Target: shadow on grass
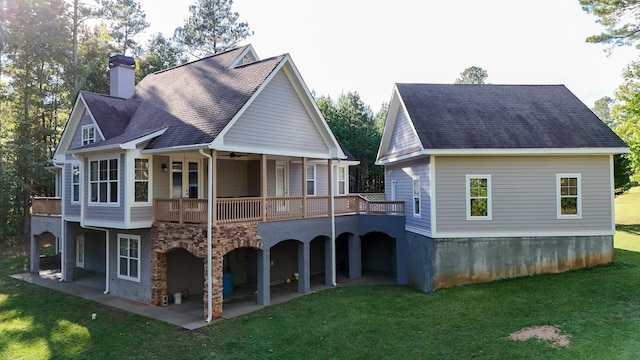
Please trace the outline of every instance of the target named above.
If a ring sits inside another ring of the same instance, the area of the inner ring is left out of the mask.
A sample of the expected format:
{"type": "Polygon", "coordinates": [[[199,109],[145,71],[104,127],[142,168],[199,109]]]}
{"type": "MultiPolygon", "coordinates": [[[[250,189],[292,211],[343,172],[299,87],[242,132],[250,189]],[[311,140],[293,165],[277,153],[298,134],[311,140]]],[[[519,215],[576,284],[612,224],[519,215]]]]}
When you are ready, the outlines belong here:
{"type": "Polygon", "coordinates": [[[620,225],[616,225],[616,230],[624,232],[631,234],[640,236],[640,224],[636,224],[622,225],[618,224],[620,225]]]}

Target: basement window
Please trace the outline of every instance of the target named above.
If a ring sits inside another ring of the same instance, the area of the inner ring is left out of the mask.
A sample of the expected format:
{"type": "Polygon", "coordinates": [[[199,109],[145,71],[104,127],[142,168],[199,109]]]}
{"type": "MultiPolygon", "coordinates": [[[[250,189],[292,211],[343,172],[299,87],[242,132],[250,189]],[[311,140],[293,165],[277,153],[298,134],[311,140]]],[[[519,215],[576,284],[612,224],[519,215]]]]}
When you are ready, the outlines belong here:
{"type": "Polygon", "coordinates": [[[140,282],[140,236],[136,235],[118,234],[118,242],[119,246],[118,259],[118,278],[140,282]]]}

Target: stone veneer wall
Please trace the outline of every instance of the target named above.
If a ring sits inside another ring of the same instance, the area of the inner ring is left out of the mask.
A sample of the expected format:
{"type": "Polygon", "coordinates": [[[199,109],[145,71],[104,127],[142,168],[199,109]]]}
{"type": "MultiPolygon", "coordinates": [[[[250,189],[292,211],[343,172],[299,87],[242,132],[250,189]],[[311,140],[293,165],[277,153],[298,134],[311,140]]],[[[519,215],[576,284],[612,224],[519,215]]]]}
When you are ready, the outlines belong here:
{"type": "MultiPolygon", "coordinates": [[[[207,253],[207,226],[202,224],[184,224],[157,222],[151,228],[152,251],[151,270],[151,304],[158,306],[162,306],[162,297],[167,295],[167,252],[177,248],[182,248],[202,259],[206,259],[207,253]]],[[[238,248],[247,247],[262,250],[262,244],[257,233],[257,222],[216,226],[212,230],[212,318],[218,318],[222,317],[223,295],[222,289],[223,267],[223,258],[226,253],[238,248]]],[[[205,278],[203,299],[204,307],[204,315],[206,319],[208,310],[207,297],[207,263],[204,262],[204,278],[205,278]]]]}

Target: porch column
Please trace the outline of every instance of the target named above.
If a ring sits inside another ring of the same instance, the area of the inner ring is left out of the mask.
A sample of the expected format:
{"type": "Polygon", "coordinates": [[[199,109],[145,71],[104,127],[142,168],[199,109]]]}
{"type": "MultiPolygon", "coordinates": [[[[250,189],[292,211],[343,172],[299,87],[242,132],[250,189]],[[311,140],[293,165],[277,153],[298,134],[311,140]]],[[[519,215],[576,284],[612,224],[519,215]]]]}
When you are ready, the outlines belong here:
{"type": "Polygon", "coordinates": [[[332,251],[332,247],[334,243],[330,237],[325,240],[325,285],[333,286],[333,280],[335,277],[336,270],[336,266],[333,260],[332,251]]]}
{"type": "Polygon", "coordinates": [[[262,204],[261,209],[261,213],[262,221],[265,222],[267,213],[267,159],[266,154],[261,154],[261,165],[260,167],[261,171],[260,190],[260,194],[262,198],[261,202],[262,204]]]}
{"type": "Polygon", "coordinates": [[[301,160],[302,166],[302,194],[303,198],[302,205],[302,217],[305,218],[307,214],[307,193],[308,195],[307,188],[306,174],[307,164],[307,160],[305,157],[301,157],[302,161],[301,160]]]}
{"type": "Polygon", "coordinates": [[[33,235],[31,236],[30,263],[30,272],[35,274],[39,273],[40,264],[39,253],[39,235],[33,235]]]}
{"type": "Polygon", "coordinates": [[[270,248],[266,248],[258,252],[258,262],[257,295],[257,303],[260,305],[268,305],[270,302],[270,248]]]}
{"type": "Polygon", "coordinates": [[[362,276],[361,253],[361,238],[358,236],[349,233],[348,242],[348,250],[349,272],[349,279],[357,279],[362,276]]]}
{"type": "Polygon", "coordinates": [[[332,171],[333,171],[332,166],[332,161],[330,158],[328,161],[327,159],[328,172],[327,170],[328,178],[328,193],[329,197],[328,202],[328,207],[327,205],[328,211],[327,216],[331,216],[331,196],[333,193],[333,184],[332,180],[333,176],[332,171]]]}
{"type": "Polygon", "coordinates": [[[306,243],[298,243],[298,272],[299,276],[298,285],[298,293],[308,293],[310,290],[310,244],[305,242],[306,243]]]}

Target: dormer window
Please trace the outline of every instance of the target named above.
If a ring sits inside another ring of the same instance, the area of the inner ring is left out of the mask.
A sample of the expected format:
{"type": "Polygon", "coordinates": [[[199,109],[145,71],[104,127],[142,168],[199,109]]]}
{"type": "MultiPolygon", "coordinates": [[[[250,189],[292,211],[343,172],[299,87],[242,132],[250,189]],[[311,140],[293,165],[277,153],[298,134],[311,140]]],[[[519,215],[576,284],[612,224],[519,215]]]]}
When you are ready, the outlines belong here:
{"type": "Polygon", "coordinates": [[[82,146],[87,145],[95,142],[95,133],[96,133],[94,125],[87,125],[82,127],[82,146]]]}

